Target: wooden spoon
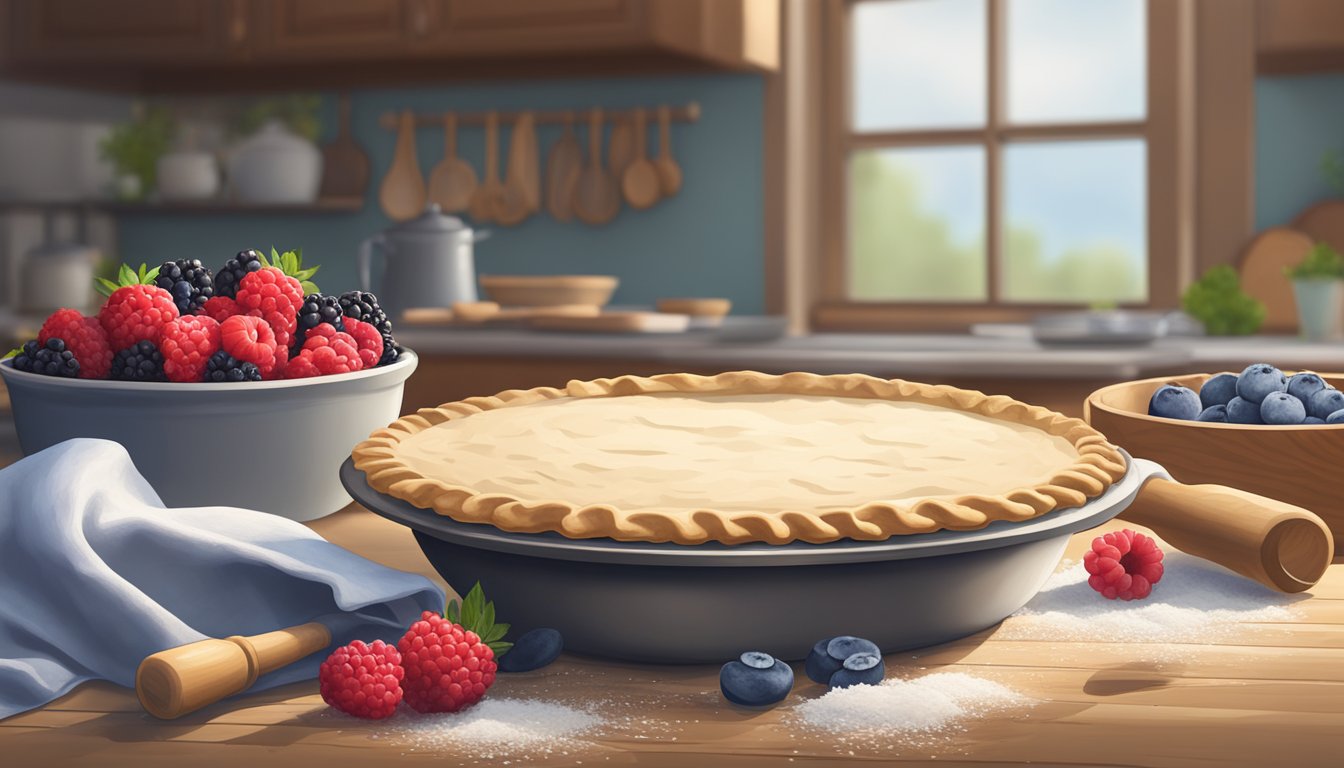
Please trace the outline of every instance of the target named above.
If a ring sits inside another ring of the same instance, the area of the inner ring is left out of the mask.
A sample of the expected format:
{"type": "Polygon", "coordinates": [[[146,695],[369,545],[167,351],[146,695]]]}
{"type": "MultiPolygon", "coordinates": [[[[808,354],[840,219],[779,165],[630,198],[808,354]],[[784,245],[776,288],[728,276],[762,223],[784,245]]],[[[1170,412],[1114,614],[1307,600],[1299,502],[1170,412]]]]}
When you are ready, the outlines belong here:
{"type": "Polygon", "coordinates": [[[491,110],[486,117],[486,147],[485,176],[483,182],[478,186],[469,203],[469,214],[476,223],[487,222],[493,220],[496,208],[495,201],[498,196],[503,193],[503,186],[498,175],[498,137],[497,133],[498,121],[497,114],[491,110]]]}
{"type": "MultiPolygon", "coordinates": [[[[514,130],[514,146],[510,152],[510,162],[505,182],[498,182],[492,196],[492,215],[495,221],[506,226],[513,226],[519,224],[529,216],[532,210],[528,203],[523,183],[515,179],[519,174],[514,168],[519,159],[516,155],[521,154],[516,149],[520,125],[516,124],[514,130]]],[[[488,127],[491,137],[497,132],[497,123],[488,127]]],[[[497,147],[498,143],[495,139],[493,146],[497,147]]],[[[535,142],[535,132],[533,131],[533,142],[535,142]]]]}
{"type": "Polygon", "coordinates": [[[520,114],[514,124],[507,167],[505,175],[505,185],[520,193],[527,205],[529,213],[540,210],[541,189],[540,168],[540,155],[536,127],[536,119],[534,113],[525,111],[520,114]]]}
{"type": "Polygon", "coordinates": [[[580,176],[575,189],[574,202],[574,213],[583,221],[591,225],[605,224],[614,218],[619,211],[620,197],[615,178],[602,167],[601,147],[603,116],[601,108],[594,108],[589,116],[589,162],[580,176]]]}
{"type": "Polygon", "coordinates": [[[467,210],[478,183],[478,178],[472,166],[457,156],[457,119],[455,113],[449,112],[444,115],[444,137],[445,145],[444,158],[433,169],[430,176],[428,196],[430,201],[437,203],[443,211],[454,212],[467,210]]]}
{"type": "Polygon", "coordinates": [[[338,136],[322,148],[323,172],[319,196],[323,198],[355,197],[362,199],[365,195],[370,175],[370,164],[367,154],[354,138],[351,128],[351,101],[349,93],[342,93],[339,98],[338,136]]]}
{"type": "Polygon", "coordinates": [[[621,179],[625,170],[635,160],[635,143],[633,131],[629,119],[622,117],[614,118],[608,146],[608,170],[617,180],[621,179]]]}
{"type": "Polygon", "coordinates": [[[564,132],[551,148],[548,158],[546,200],[548,209],[553,218],[559,221],[569,221],[573,216],[573,202],[574,190],[582,168],[582,151],[573,130],[574,116],[570,111],[564,118],[564,132]]]}
{"type": "Polygon", "coordinates": [[[643,108],[634,111],[635,158],[626,168],[622,176],[622,189],[626,202],[636,209],[647,209],[656,204],[660,196],[660,180],[654,164],[648,159],[646,151],[646,141],[647,127],[643,108]]]}
{"type": "Polygon", "coordinates": [[[425,182],[419,167],[415,145],[415,120],[412,112],[406,109],[400,116],[397,141],[391,166],[381,185],[380,192],[380,203],[383,210],[392,220],[401,221],[407,220],[423,212],[427,199],[425,182]]]}
{"type": "Polygon", "coordinates": [[[662,195],[666,197],[676,195],[682,186],[682,171],[671,155],[670,144],[670,107],[663,105],[658,108],[660,148],[655,164],[658,173],[662,195]]]}

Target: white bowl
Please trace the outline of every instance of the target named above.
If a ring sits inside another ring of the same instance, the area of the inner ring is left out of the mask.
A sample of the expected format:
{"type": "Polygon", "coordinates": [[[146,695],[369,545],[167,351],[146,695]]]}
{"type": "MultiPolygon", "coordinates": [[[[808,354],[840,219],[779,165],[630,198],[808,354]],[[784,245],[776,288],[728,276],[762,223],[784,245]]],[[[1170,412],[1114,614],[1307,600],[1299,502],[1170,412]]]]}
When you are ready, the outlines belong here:
{"type": "Polygon", "coordinates": [[[351,502],[337,473],[355,445],[400,416],[404,383],[418,365],[418,356],[407,350],[395,364],[354,373],[294,380],[218,384],[147,383],[57,378],[13,370],[11,361],[0,362],[0,373],[9,391],[19,441],[25,456],[75,437],[105,438],[124,445],[138,468],[169,507],[229,506],[265,511],[302,522],[333,513],[351,502]]]}

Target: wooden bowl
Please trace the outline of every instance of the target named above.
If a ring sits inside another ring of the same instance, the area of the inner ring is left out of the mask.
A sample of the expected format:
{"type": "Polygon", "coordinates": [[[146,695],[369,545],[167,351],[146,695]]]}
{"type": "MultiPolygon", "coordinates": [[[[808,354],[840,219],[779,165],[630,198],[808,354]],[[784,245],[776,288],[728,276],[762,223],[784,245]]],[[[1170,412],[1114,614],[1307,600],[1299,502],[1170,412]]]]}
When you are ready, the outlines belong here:
{"type": "Polygon", "coordinates": [[[617,276],[595,275],[516,276],[498,275],[482,275],[479,279],[481,287],[493,302],[506,307],[520,307],[570,305],[606,306],[620,282],[617,276]]]}
{"type": "MultiPolygon", "coordinates": [[[[1312,511],[1324,520],[1336,541],[1344,541],[1344,443],[1344,424],[1291,426],[1245,425],[1174,420],[1146,415],[1150,396],[1164,384],[1182,385],[1197,391],[1213,374],[1192,374],[1133,381],[1109,386],[1093,392],[1085,402],[1085,419],[1113,442],[1136,456],[1158,462],[1180,483],[1225,485],[1292,504],[1312,511]]],[[[1330,385],[1344,389],[1344,374],[1321,374],[1330,385]]]]}

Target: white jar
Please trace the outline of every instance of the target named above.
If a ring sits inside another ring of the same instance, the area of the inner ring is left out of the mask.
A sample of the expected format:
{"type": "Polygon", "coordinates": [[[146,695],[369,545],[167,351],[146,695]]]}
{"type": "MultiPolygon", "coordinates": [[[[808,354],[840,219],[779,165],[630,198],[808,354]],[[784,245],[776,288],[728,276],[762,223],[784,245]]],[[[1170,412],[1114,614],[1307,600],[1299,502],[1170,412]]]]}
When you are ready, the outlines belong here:
{"type": "Polygon", "coordinates": [[[164,200],[199,200],[212,198],[218,193],[220,185],[219,171],[214,155],[203,151],[178,151],[163,155],[157,160],[156,183],[159,197],[164,200]]]}
{"type": "Polygon", "coordinates": [[[316,201],[322,173],[322,159],[320,150],[312,143],[292,133],[279,120],[271,120],[236,148],[232,156],[230,166],[230,178],[236,199],[240,202],[274,204],[300,204],[316,201]]]}

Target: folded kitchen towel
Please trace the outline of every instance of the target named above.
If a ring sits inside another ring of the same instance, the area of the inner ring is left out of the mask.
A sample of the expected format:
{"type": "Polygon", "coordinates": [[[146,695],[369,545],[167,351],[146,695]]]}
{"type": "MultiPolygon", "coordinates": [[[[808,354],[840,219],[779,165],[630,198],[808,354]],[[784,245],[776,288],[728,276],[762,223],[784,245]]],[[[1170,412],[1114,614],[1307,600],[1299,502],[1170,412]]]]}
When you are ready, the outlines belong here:
{"type": "MultiPolygon", "coordinates": [[[[356,638],[394,640],[425,610],[443,610],[444,593],[426,578],[383,567],[326,541],[302,525],[274,515],[232,508],[166,508],[119,444],[103,440],[79,439],[62,443],[0,471],[0,719],[45,704],[89,679],[104,679],[129,688],[141,659],[155,652],[210,637],[261,633],[322,618],[332,629],[336,644],[356,638]]],[[[257,689],[315,677],[323,653],[261,677],[257,689]]],[[[202,470],[202,483],[248,482],[222,468],[202,470]]]]}

